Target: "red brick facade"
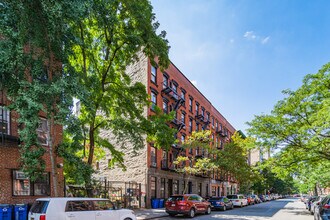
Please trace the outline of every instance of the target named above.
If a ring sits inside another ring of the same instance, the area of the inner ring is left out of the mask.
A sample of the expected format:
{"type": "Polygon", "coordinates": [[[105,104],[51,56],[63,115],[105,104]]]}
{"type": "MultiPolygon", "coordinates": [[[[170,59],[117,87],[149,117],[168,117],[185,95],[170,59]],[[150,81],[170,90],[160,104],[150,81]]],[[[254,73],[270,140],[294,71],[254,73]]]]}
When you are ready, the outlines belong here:
{"type": "MultiPolygon", "coordinates": [[[[163,102],[167,103],[168,113],[172,110],[176,111],[176,118],[175,122],[171,123],[172,126],[178,128],[177,139],[180,140],[191,135],[192,131],[201,130],[203,126],[205,130],[211,130],[213,139],[216,146],[219,150],[223,149],[224,143],[228,142],[236,130],[221,114],[203,94],[187,79],[173,63],[163,72],[158,68],[154,69],[150,62],[148,62],[148,81],[147,88],[152,102],[165,111],[163,102]],[[196,103],[198,106],[198,113],[196,110],[196,103]],[[167,83],[163,83],[167,80],[167,83]]],[[[148,159],[147,163],[149,169],[148,186],[155,185],[156,191],[151,190],[148,196],[148,200],[155,197],[160,198],[167,197],[171,194],[182,193],[184,180],[182,174],[174,173],[173,163],[178,146],[175,146],[167,153],[161,150],[156,150],[148,143],[148,159]],[[171,189],[173,181],[178,185],[171,189]]],[[[228,193],[236,193],[237,189],[237,184],[232,182],[231,177],[218,171],[211,174],[211,179],[204,177],[195,177],[191,179],[191,192],[199,194],[206,197],[214,195],[215,196],[225,195],[228,193]]],[[[197,155],[204,157],[204,153],[195,149],[190,151],[186,148],[185,152],[179,152],[186,155],[195,157],[197,155]]],[[[148,110],[148,115],[154,114],[153,105],[148,110]]]]}
{"type": "MultiPolygon", "coordinates": [[[[29,203],[33,202],[37,198],[41,197],[43,196],[29,195],[15,195],[13,187],[14,183],[14,170],[20,170],[20,156],[18,142],[18,126],[17,122],[18,114],[13,111],[9,113],[10,118],[9,123],[9,135],[2,135],[0,131],[0,204],[8,204],[29,203]]],[[[50,182],[48,194],[53,197],[52,184],[53,186],[51,175],[50,177],[51,167],[49,153],[47,150],[47,146],[45,146],[46,152],[43,158],[46,163],[46,168],[45,172],[49,175],[49,180],[50,182]]],[[[64,190],[64,181],[63,172],[62,168],[57,168],[58,182],[58,191],[61,197],[63,196],[64,190]]],[[[55,136],[54,141],[55,147],[62,139],[62,126],[56,125],[54,129],[55,136]]],[[[61,158],[55,157],[55,164],[63,164],[63,160],[61,158]]],[[[10,104],[4,99],[4,103],[0,103],[0,107],[10,104]]],[[[30,187],[33,187],[32,183],[30,183],[30,187]]],[[[21,180],[24,181],[30,181],[28,180],[21,180]]],[[[42,114],[39,115],[42,117],[42,114]]],[[[33,188],[36,190],[36,187],[33,188]]]]}

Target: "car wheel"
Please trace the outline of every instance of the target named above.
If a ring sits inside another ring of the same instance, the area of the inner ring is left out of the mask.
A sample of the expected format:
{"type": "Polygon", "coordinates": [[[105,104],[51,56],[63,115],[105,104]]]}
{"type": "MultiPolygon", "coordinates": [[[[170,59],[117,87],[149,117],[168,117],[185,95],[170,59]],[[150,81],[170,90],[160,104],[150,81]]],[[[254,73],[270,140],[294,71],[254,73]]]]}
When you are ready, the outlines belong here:
{"type": "Polygon", "coordinates": [[[242,201],[240,206],[242,209],[243,205],[243,204],[242,201]]]}
{"type": "Polygon", "coordinates": [[[172,213],[168,214],[172,217],[176,216],[176,214],[172,213]]]}
{"type": "Polygon", "coordinates": [[[231,208],[232,209],[234,209],[234,205],[232,203],[231,208]]]}
{"type": "Polygon", "coordinates": [[[188,215],[191,219],[192,218],[195,216],[195,210],[192,208],[191,208],[188,215]]]}
{"type": "Polygon", "coordinates": [[[208,205],[206,213],[207,215],[211,214],[211,207],[209,206],[208,205]]]}
{"type": "Polygon", "coordinates": [[[226,211],[226,205],[224,205],[223,210],[224,211],[226,211]]]}

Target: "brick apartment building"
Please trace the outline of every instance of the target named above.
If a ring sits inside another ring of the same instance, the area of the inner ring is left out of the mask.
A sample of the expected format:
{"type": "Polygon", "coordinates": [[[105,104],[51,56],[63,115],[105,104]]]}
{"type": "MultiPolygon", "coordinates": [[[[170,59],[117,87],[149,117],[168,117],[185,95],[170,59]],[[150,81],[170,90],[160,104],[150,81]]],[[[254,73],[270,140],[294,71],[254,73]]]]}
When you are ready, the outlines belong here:
{"type": "MultiPolygon", "coordinates": [[[[43,157],[46,163],[45,178],[32,182],[20,169],[20,160],[18,126],[17,120],[19,116],[16,112],[10,111],[5,107],[9,105],[9,102],[4,91],[0,91],[0,204],[11,204],[32,203],[36,198],[52,196],[53,194],[51,185],[53,184],[50,174],[51,170],[51,165],[48,151],[47,150],[47,138],[45,138],[47,133],[47,121],[42,113],[40,115],[40,125],[36,132],[37,132],[40,143],[45,147],[46,151],[43,157]]],[[[58,176],[58,192],[62,197],[64,192],[63,188],[64,180],[62,168],[57,168],[58,176]]],[[[56,124],[54,133],[56,134],[54,138],[54,143],[57,144],[62,140],[62,126],[56,124]]],[[[55,156],[56,164],[62,164],[63,160],[55,156]]]]}
{"type": "MultiPolygon", "coordinates": [[[[164,72],[155,66],[152,66],[149,59],[140,53],[139,61],[128,67],[127,71],[134,81],[142,82],[146,87],[151,98],[152,103],[151,107],[145,110],[145,116],[154,114],[154,106],[157,106],[165,112],[176,111],[176,118],[171,122],[171,126],[177,129],[177,138],[179,142],[185,140],[192,132],[204,129],[212,131],[212,137],[214,141],[214,146],[220,150],[223,149],[224,143],[228,142],[235,131],[235,129],[210,102],[180,71],[172,62],[164,72]]],[[[173,145],[171,151],[158,150],[149,143],[145,142],[145,149],[140,150],[139,155],[135,155],[128,145],[125,154],[125,162],[128,170],[125,172],[118,168],[109,169],[106,162],[111,159],[111,155],[107,154],[105,160],[97,162],[97,167],[98,171],[95,177],[112,181],[133,181],[142,184],[141,194],[142,198],[142,207],[150,207],[150,200],[153,198],[166,198],[172,194],[178,194],[183,192],[186,183],[188,187],[187,193],[197,193],[204,197],[224,195],[237,192],[237,185],[230,176],[224,174],[219,171],[215,171],[210,175],[191,177],[187,184],[182,174],[175,172],[173,162],[178,155],[183,155],[197,157],[203,157],[207,154],[201,149],[188,149],[184,150],[179,145],[173,145]]],[[[112,136],[106,130],[101,134],[111,140],[112,136]]]]}

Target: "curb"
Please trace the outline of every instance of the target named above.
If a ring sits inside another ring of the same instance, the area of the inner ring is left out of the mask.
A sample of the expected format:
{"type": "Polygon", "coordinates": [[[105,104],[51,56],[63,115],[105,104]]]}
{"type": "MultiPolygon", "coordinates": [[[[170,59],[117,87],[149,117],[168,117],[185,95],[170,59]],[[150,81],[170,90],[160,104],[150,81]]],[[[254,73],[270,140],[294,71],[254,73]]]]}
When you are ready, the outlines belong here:
{"type": "Polygon", "coordinates": [[[167,217],[170,215],[165,214],[167,215],[163,215],[150,217],[143,218],[142,216],[138,217],[137,216],[137,220],[145,220],[154,219],[167,217]]]}

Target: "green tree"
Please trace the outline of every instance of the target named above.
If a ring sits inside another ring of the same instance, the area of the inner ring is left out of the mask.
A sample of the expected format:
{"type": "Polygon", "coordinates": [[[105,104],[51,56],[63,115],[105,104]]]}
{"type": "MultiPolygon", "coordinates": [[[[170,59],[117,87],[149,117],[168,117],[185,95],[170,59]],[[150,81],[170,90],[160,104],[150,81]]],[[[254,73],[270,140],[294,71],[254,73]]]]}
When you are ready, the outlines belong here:
{"type": "MultiPolygon", "coordinates": [[[[176,171],[184,174],[184,178],[186,179],[185,184],[184,193],[186,193],[188,188],[188,183],[192,175],[204,175],[209,176],[209,172],[217,168],[217,167],[211,158],[203,157],[195,156],[197,157],[178,156],[173,163],[176,165],[176,171]]],[[[210,144],[211,138],[210,140],[211,131],[205,130],[206,131],[192,132],[192,136],[188,136],[186,141],[182,144],[183,149],[194,149],[198,148],[202,151],[206,153],[206,157],[210,148],[210,144]]]]}
{"type": "Polygon", "coordinates": [[[57,125],[63,123],[68,114],[75,86],[75,77],[74,72],[70,72],[68,67],[62,69],[66,64],[68,51],[69,47],[65,37],[70,37],[69,29],[66,25],[66,21],[74,14],[77,1],[73,2],[67,1],[53,2],[45,0],[21,1],[12,1],[2,0],[0,4],[0,71],[1,87],[6,93],[11,102],[10,109],[16,111],[19,115],[18,123],[20,124],[19,128],[21,160],[23,171],[29,175],[32,181],[41,176],[45,168],[45,163],[42,157],[46,151],[51,159],[51,171],[53,183],[53,191],[55,196],[58,196],[57,187],[57,173],[55,161],[55,151],[57,147],[54,138],[57,125]],[[46,114],[48,131],[47,136],[48,148],[42,147],[38,140],[36,130],[39,125],[39,111],[46,114]]]}
{"type": "Polygon", "coordinates": [[[156,34],[159,23],[155,21],[155,16],[152,12],[152,7],[148,0],[126,0],[104,1],[87,1],[82,5],[84,13],[75,21],[70,24],[77,43],[72,48],[74,52],[70,57],[70,63],[80,75],[80,82],[81,91],[78,96],[81,106],[79,117],[82,135],[78,134],[88,164],[92,166],[95,155],[95,149],[100,148],[107,148],[113,156],[111,161],[124,169],[124,165],[122,149],[129,143],[133,144],[135,150],[144,147],[145,135],[158,147],[169,147],[174,141],[174,132],[169,126],[165,126],[172,116],[159,113],[147,120],[145,109],[149,102],[145,86],[140,82],[133,81],[131,77],[126,71],[127,66],[139,61],[139,56],[143,54],[150,58],[154,64],[157,58],[157,65],[165,69],[169,63],[168,54],[169,47],[164,32],[156,34]]]}
{"type": "MultiPolygon", "coordinates": [[[[275,149],[276,153],[273,160],[271,160],[274,172],[285,175],[291,174],[296,176],[301,175],[306,177],[316,173],[320,182],[327,172],[323,173],[319,172],[325,164],[328,164],[330,157],[330,129],[330,116],[329,112],[330,108],[330,76],[329,72],[330,64],[328,63],[321,68],[318,73],[305,76],[303,83],[296,91],[286,90],[283,93],[287,96],[277,103],[271,113],[257,116],[249,123],[249,134],[257,138],[264,147],[275,149]]],[[[311,183],[315,186],[315,178],[311,183]]]]}

